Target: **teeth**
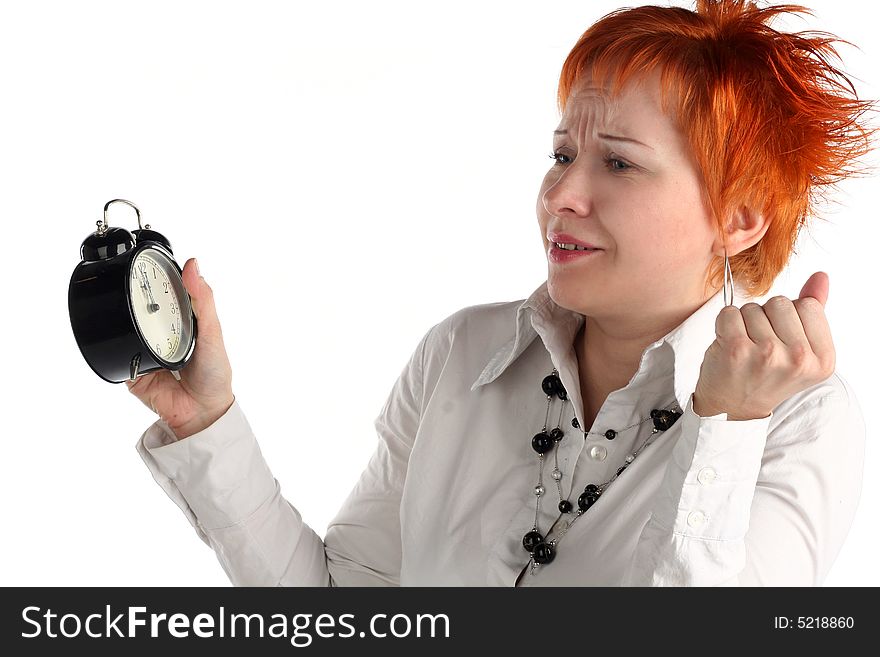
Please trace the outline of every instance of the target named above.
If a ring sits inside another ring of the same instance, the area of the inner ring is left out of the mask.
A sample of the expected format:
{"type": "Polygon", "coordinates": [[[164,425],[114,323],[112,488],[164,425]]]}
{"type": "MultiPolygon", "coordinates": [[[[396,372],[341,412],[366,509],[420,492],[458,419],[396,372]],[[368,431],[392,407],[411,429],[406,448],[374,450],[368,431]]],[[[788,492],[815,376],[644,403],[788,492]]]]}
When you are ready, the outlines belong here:
{"type": "Polygon", "coordinates": [[[573,244],[569,244],[555,243],[558,248],[566,250],[594,250],[596,249],[591,249],[577,245],[573,244]]]}

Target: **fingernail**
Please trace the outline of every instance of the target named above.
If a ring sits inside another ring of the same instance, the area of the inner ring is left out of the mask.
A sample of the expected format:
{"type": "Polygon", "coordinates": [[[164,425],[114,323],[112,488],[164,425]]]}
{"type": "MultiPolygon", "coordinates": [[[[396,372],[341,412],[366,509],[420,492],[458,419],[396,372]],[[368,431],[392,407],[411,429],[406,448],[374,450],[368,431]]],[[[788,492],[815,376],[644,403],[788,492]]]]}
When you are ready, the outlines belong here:
{"type": "Polygon", "coordinates": [[[201,276],[199,267],[197,259],[194,259],[194,264],[197,276],[201,276]]]}

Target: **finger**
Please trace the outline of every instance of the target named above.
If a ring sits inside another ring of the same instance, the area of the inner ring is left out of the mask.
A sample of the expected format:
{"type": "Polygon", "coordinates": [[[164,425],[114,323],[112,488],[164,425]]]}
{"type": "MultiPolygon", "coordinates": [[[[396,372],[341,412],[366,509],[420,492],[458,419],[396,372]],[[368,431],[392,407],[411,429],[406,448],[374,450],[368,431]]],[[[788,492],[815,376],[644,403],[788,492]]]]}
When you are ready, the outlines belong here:
{"type": "Polygon", "coordinates": [[[803,327],[802,321],[792,301],[783,296],[776,296],[764,303],[764,311],[778,339],[789,347],[801,347],[811,348],[803,327]]]}
{"type": "Polygon", "coordinates": [[[813,352],[822,359],[827,358],[833,360],[834,348],[830,326],[824,308],[813,298],[807,297],[796,300],[793,305],[800,319],[805,336],[813,352]]]}
{"type": "Polygon", "coordinates": [[[740,309],[734,306],[725,306],[718,314],[715,327],[716,337],[720,343],[736,341],[748,337],[743,317],[740,309]]]}
{"type": "Polygon", "coordinates": [[[194,313],[199,324],[199,331],[201,335],[206,336],[214,331],[219,324],[215,308],[213,291],[198,270],[196,259],[191,257],[184,265],[182,276],[185,287],[190,297],[194,313]]]}
{"type": "Polygon", "coordinates": [[[825,306],[829,295],[830,281],[828,274],[824,272],[820,271],[810,276],[804,285],[799,295],[799,298],[814,297],[823,307],[825,306]]]}
{"type": "Polygon", "coordinates": [[[163,370],[140,375],[133,381],[125,380],[125,383],[131,393],[139,399],[149,408],[155,411],[154,405],[152,401],[159,383],[157,382],[162,380],[162,375],[168,373],[163,370]]]}
{"type": "Polygon", "coordinates": [[[762,306],[753,302],[743,304],[741,311],[747,334],[753,343],[758,344],[762,344],[779,340],[762,306]]]}
{"type": "Polygon", "coordinates": [[[142,374],[136,377],[134,381],[127,379],[124,382],[127,387],[130,391],[137,387],[140,389],[146,387],[148,381],[154,377],[155,373],[150,373],[146,374],[142,374]]]}
{"type": "Polygon", "coordinates": [[[203,278],[198,270],[197,260],[195,258],[191,258],[186,261],[182,270],[182,278],[184,285],[191,297],[197,296],[200,280],[203,278]]]}

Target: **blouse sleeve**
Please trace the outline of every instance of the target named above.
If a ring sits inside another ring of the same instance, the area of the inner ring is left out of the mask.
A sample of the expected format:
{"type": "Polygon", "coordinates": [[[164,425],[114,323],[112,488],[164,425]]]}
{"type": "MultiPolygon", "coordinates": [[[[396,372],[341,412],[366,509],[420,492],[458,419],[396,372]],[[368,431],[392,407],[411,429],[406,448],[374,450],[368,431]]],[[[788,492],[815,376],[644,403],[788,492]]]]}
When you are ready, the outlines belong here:
{"type": "Polygon", "coordinates": [[[399,507],[411,446],[420,420],[424,347],[432,329],[425,334],[396,381],[374,425],[378,433],[378,445],[359,480],[322,540],[303,520],[298,510],[283,497],[280,486],[263,458],[256,439],[237,399],[222,417],[206,429],[179,442],[164,421],[158,419],[141,437],[135,447],[157,482],[181,510],[203,542],[212,548],[232,584],[239,586],[363,586],[397,585],[399,581],[401,554],[399,507]]]}
{"type": "Polygon", "coordinates": [[[692,396],[682,417],[682,431],[673,451],[649,519],[640,536],[624,585],[638,586],[821,586],[849,531],[861,492],[865,442],[864,420],[857,399],[838,374],[799,402],[785,401],[767,418],[730,422],[725,414],[702,418],[694,413],[692,396]]]}

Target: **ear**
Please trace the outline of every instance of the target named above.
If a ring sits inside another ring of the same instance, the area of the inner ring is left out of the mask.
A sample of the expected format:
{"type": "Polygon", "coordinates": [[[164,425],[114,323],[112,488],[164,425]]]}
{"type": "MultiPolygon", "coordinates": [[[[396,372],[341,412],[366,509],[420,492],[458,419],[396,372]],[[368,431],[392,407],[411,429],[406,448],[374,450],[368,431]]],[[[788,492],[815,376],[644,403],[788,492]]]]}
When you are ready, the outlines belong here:
{"type": "MultiPolygon", "coordinates": [[[[761,240],[769,228],[769,223],[762,213],[755,212],[750,208],[743,206],[732,214],[728,221],[725,229],[727,234],[727,255],[730,257],[749,248],[761,240]]],[[[719,257],[723,257],[725,250],[724,242],[720,234],[712,245],[713,253],[719,257]]]]}

